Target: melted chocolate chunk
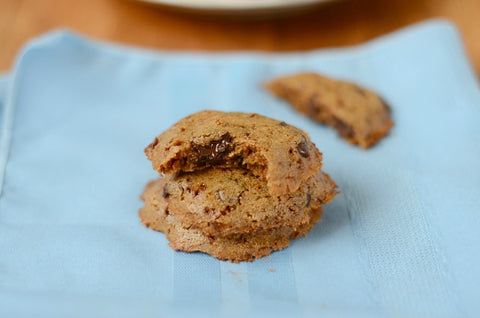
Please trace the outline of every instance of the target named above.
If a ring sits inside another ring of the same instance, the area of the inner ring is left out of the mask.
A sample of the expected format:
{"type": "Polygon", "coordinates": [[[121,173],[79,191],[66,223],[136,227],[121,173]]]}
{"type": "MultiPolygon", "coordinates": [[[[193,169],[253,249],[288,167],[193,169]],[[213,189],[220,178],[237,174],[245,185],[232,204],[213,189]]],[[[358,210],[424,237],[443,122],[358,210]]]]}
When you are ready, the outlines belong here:
{"type": "Polygon", "coordinates": [[[219,164],[223,164],[226,160],[226,156],[233,150],[232,141],[233,139],[228,132],[218,140],[211,141],[209,145],[199,145],[192,142],[192,146],[196,153],[198,157],[197,161],[197,165],[202,166],[219,164]]]}
{"type": "Polygon", "coordinates": [[[305,138],[305,137],[302,136],[302,140],[301,141],[297,146],[297,150],[301,156],[307,158],[309,155],[309,151],[307,142],[305,138]]]}
{"type": "Polygon", "coordinates": [[[281,123],[280,121],[280,126],[281,126],[285,127],[289,125],[285,122],[283,120],[281,123]]]}

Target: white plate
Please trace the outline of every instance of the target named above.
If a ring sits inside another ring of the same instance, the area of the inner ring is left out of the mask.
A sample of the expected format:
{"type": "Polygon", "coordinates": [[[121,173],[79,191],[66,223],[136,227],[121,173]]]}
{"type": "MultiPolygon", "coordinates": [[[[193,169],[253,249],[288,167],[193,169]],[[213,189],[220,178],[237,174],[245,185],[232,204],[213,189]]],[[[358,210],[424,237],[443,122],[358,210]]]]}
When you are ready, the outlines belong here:
{"type": "Polygon", "coordinates": [[[309,7],[323,3],[333,1],[331,0],[139,0],[154,4],[162,5],[178,9],[192,11],[205,11],[221,13],[233,13],[237,12],[254,13],[270,13],[287,12],[291,10],[295,10],[309,7]]]}

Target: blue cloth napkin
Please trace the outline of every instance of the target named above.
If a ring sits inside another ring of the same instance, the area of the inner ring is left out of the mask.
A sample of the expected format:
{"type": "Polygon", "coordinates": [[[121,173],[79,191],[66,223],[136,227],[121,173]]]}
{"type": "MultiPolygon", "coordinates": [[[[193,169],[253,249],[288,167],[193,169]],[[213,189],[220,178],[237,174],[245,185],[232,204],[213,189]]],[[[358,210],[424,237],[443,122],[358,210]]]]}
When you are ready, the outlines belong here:
{"type": "Polygon", "coordinates": [[[19,56],[9,79],[1,81],[2,121],[0,144],[0,174],[3,179],[0,201],[0,317],[447,317],[479,317],[480,309],[480,94],[476,78],[466,58],[458,32],[448,21],[428,21],[358,47],[287,54],[234,53],[228,54],[156,52],[97,42],[65,31],[53,32],[30,42],[19,56]],[[305,238],[297,239],[286,249],[250,263],[231,264],[200,253],[187,254],[170,250],[164,235],[141,226],[137,213],[142,204],[139,197],[145,183],[157,176],[143,153],[144,147],[158,134],[184,116],[203,109],[255,112],[282,120],[306,130],[324,155],[324,168],[339,185],[341,192],[324,210],[323,220],[305,238]],[[355,82],[379,92],[392,107],[395,124],[389,136],[368,151],[347,144],[331,130],[309,120],[263,90],[261,84],[275,76],[308,70],[355,82]]]}

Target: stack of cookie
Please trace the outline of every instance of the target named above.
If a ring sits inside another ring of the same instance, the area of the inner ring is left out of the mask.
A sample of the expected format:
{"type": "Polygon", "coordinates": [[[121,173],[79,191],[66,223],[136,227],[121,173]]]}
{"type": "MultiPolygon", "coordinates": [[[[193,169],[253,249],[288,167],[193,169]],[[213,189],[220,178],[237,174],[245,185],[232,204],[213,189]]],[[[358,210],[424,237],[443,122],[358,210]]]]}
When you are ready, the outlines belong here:
{"type": "Polygon", "coordinates": [[[203,111],[184,118],[157,137],[145,150],[155,169],[163,176],[148,184],[142,195],[145,205],[139,212],[143,225],[164,232],[173,249],[189,252],[202,251],[220,259],[236,262],[253,260],[289,246],[289,240],[306,234],[320,218],[322,213],[321,206],[329,202],[336,194],[336,186],[329,176],[320,170],[322,155],[304,132],[288,124],[256,114],[210,111],[203,111]]]}

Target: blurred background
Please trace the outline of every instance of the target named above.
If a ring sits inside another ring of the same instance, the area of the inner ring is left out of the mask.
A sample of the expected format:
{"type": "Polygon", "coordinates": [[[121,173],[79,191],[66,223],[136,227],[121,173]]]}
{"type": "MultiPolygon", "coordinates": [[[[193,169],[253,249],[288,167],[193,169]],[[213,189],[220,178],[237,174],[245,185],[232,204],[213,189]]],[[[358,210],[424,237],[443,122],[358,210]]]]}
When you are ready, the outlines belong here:
{"type": "Polygon", "coordinates": [[[230,51],[237,50],[255,50],[277,52],[305,50],[358,44],[416,22],[431,18],[446,18],[456,23],[460,30],[469,56],[478,74],[480,74],[480,0],[474,0],[301,0],[149,0],[163,4],[155,4],[132,0],[0,0],[0,72],[10,68],[19,49],[28,39],[50,30],[58,28],[67,28],[96,38],[155,49],[172,50],[230,51]]]}

